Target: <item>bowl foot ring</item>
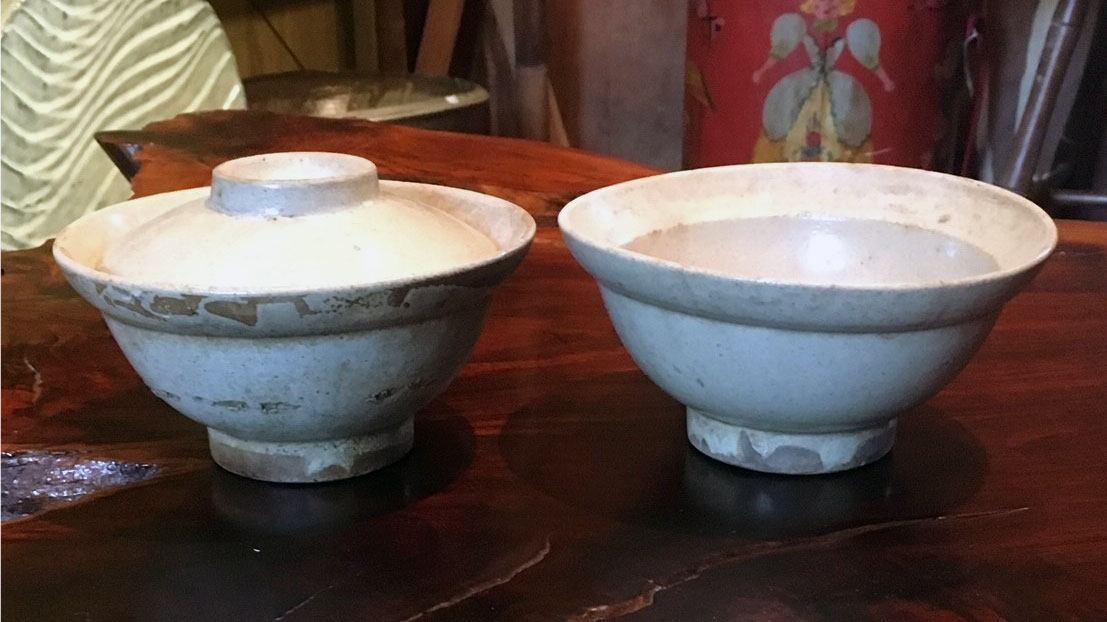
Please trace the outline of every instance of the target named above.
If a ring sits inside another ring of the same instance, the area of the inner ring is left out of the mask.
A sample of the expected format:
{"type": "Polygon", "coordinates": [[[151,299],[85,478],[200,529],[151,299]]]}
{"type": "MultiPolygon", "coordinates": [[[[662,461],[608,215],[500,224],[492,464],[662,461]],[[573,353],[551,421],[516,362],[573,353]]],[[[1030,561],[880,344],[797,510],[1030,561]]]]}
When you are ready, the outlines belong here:
{"type": "Polygon", "coordinates": [[[690,443],[699,451],[717,460],[756,471],[786,474],[815,474],[836,472],[859,467],[877,460],[885,455],[895,442],[896,419],[874,427],[837,432],[803,434],[767,431],[729,423],[697,409],[687,408],[687,432],[690,443]]]}
{"type": "Polygon", "coordinates": [[[244,440],[214,429],[208,428],[210,450],[214,461],[228,471],[249,478],[272,482],[295,483],[323,482],[350,478],[380,469],[400,459],[410,451],[413,443],[413,418],[409,417],[400,423],[367,435],[333,440],[305,442],[272,442],[244,440]]]}

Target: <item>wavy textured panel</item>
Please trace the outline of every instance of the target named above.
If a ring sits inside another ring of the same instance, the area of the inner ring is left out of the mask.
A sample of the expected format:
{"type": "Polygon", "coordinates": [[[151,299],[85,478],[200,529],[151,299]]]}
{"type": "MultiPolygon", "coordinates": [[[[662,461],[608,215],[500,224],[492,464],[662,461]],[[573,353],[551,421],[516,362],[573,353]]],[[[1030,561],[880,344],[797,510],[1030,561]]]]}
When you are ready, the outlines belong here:
{"type": "Polygon", "coordinates": [[[130,196],[129,186],[93,140],[93,132],[106,129],[137,129],[151,121],[194,110],[246,107],[243,92],[230,46],[211,7],[204,0],[24,0],[18,4],[6,2],[0,49],[0,133],[0,197],[2,201],[2,248],[6,250],[38,245],[81,215],[130,196]]]}

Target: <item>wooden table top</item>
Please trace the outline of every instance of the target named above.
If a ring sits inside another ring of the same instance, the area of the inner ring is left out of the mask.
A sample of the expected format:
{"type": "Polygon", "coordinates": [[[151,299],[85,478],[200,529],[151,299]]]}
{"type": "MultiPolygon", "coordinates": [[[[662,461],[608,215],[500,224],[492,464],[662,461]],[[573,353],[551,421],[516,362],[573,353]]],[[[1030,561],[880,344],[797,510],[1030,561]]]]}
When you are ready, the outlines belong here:
{"type": "MultiPolygon", "coordinates": [[[[204,431],[147,391],[116,347],[98,314],[68,288],[45,248],[3,254],[3,445],[6,462],[42,449],[78,460],[102,460],[153,476],[6,522],[3,527],[3,620],[265,620],[573,620],[879,620],[998,621],[1107,620],[1107,223],[1059,222],[1061,245],[1033,283],[1007,306],[986,344],[960,376],[929,402],[903,417],[893,453],[873,465],[842,474],[814,477],[770,476],[726,466],[699,455],[684,439],[683,408],[646,379],[619,344],[591,279],[574,263],[554,227],[542,227],[523,266],[498,292],[484,332],[469,363],[446,392],[417,416],[415,450],[401,462],[372,475],[327,485],[271,485],[230,475],[209,461],[204,431]]],[[[560,205],[583,191],[653,171],[587,154],[519,141],[429,132],[353,121],[331,121],[250,113],[184,116],[132,134],[107,136],[140,165],[133,185],[140,194],[204,184],[211,166],[230,157],[270,150],[338,150],[376,160],[384,176],[465,186],[518,201],[548,226],[560,205]]]]}

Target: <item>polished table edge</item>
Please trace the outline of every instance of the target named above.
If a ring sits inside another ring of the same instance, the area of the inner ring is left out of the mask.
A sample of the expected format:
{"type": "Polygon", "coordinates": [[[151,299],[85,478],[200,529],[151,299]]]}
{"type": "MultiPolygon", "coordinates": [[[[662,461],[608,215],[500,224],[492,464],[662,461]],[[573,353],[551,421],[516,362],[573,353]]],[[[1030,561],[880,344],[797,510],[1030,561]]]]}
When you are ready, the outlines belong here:
{"type": "Polygon", "coordinates": [[[591,152],[524,139],[421,129],[351,118],[332,118],[238,110],[189,113],[149,124],[140,130],[111,130],[96,132],[96,140],[130,182],[136,197],[185,188],[209,185],[211,168],[228,159],[270,152],[311,150],[349,153],[373,160],[382,179],[448,185],[478,191],[518,203],[542,225],[554,225],[557,211],[569,200],[596,188],[664,172],[659,170],[591,152]]]}

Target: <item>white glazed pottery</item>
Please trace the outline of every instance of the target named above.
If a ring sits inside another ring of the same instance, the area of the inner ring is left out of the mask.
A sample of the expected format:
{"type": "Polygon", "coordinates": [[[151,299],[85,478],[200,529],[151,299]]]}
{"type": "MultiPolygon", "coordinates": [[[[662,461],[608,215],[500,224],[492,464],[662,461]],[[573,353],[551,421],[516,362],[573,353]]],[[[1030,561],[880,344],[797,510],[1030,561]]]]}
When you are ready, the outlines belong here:
{"type": "Polygon", "coordinates": [[[559,215],[559,226],[574,257],[597,279],[608,313],[623,343],[647,376],[687,407],[687,436],[697,449],[718,460],[756,470],[781,473],[825,473],[857,467],[882,457],[894,444],[897,416],[931,397],[963,368],[988,334],[1003,305],[1029,280],[1056,245],[1056,228],[1046,213],[1024,198],[978,181],[920,170],[864,164],[786,163],[722,167],[665,174],[604,188],[574,200],[559,215]],[[652,238],[641,237],[657,231],[684,231],[688,235],[652,238]]]}
{"type": "Polygon", "coordinates": [[[120,203],[87,215],[65,229],[54,242],[53,255],[73,288],[100,311],[123,352],[150,389],[178,411],[207,426],[213,459],[232,472],[267,481],[306,482],[339,479],[370,472],[405,456],[413,441],[413,414],[444,390],[468,355],[479,334],[492,291],[522,260],[536,227],[526,211],[503,200],[460,189],[378,180],[373,163],[355,156],[324,153],[278,153],[232,160],[215,168],[212,187],[173,192],[120,203]]]}

